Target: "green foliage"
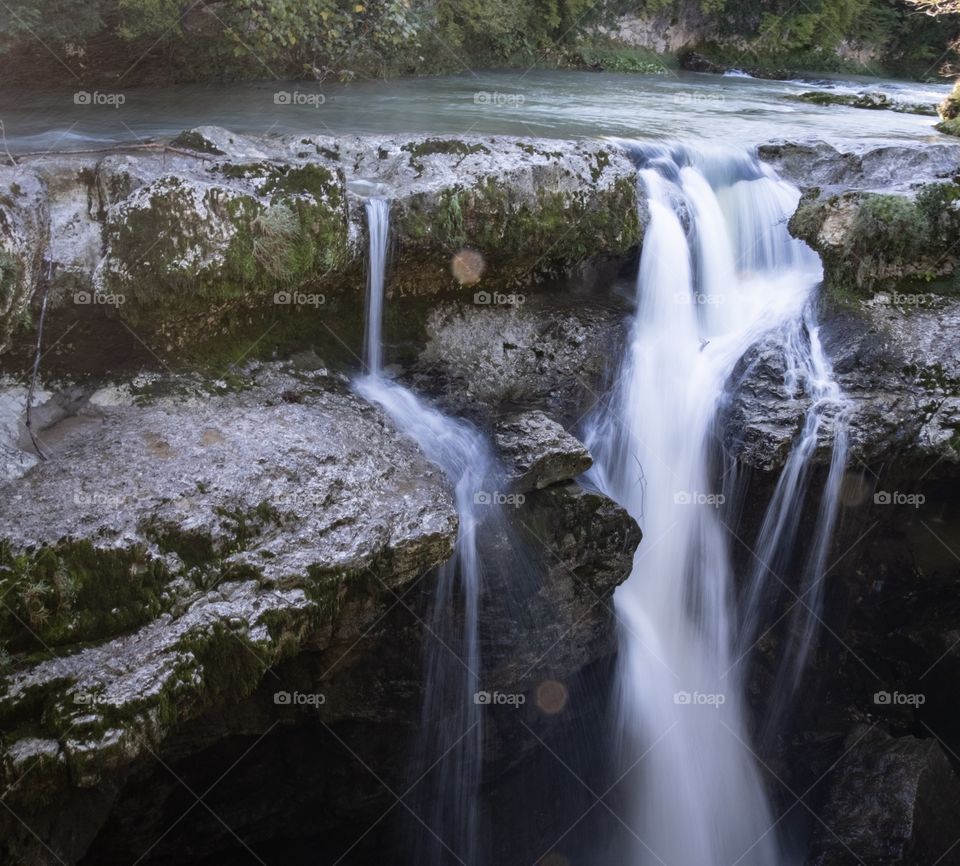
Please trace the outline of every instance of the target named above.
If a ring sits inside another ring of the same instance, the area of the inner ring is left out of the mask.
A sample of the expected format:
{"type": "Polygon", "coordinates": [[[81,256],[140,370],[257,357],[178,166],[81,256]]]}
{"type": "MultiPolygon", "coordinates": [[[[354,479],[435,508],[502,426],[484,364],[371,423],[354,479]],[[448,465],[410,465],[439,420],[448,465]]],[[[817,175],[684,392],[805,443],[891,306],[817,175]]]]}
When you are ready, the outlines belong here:
{"type": "Polygon", "coordinates": [[[56,53],[89,61],[91,73],[106,73],[99,61],[128,67],[150,50],[155,58],[163,57],[174,76],[199,78],[299,76],[319,78],[452,71],[509,64],[558,63],[627,72],[660,72],[657,59],[630,48],[603,45],[597,26],[612,24],[618,15],[659,13],[680,20],[695,7],[705,16],[717,47],[728,46],[740,60],[786,61],[827,70],[837,67],[839,46],[868,47],[874,57],[932,70],[958,32],[957,18],[923,16],[906,0],[746,0],[376,0],[229,0],[191,4],[176,0],[21,0],[16,4],[0,4],[0,53],[18,48],[37,52],[38,37],[56,53]]]}
{"type": "Polygon", "coordinates": [[[583,63],[587,67],[613,72],[650,74],[666,74],[668,70],[663,58],[648,50],[599,41],[588,41],[580,47],[579,53],[583,63]]]}
{"type": "Polygon", "coordinates": [[[954,86],[950,94],[942,101],[938,107],[938,112],[941,118],[945,121],[953,120],[960,117],[960,80],[954,86]]]}
{"type": "Polygon", "coordinates": [[[945,134],[957,137],[960,137],[960,117],[942,121],[934,127],[939,131],[945,134]]]}
{"type": "Polygon", "coordinates": [[[9,4],[0,3],[0,50],[35,39],[63,44],[80,42],[101,30],[105,26],[101,8],[107,4],[101,0],[28,0],[9,4]]]}

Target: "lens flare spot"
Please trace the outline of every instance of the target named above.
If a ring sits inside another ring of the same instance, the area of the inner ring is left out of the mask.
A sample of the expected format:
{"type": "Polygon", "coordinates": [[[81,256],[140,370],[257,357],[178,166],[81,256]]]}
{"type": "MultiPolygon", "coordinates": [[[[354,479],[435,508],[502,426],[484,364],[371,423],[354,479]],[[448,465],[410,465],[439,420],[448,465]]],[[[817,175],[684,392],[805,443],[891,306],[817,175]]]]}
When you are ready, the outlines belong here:
{"type": "Polygon", "coordinates": [[[553,680],[546,680],[537,686],[535,698],[538,707],[545,713],[552,715],[561,712],[567,704],[569,696],[567,688],[560,682],[553,680]]]}
{"type": "Polygon", "coordinates": [[[486,265],[484,257],[480,252],[469,249],[462,249],[454,255],[451,265],[452,273],[459,283],[468,286],[476,284],[482,278],[486,265]]]}

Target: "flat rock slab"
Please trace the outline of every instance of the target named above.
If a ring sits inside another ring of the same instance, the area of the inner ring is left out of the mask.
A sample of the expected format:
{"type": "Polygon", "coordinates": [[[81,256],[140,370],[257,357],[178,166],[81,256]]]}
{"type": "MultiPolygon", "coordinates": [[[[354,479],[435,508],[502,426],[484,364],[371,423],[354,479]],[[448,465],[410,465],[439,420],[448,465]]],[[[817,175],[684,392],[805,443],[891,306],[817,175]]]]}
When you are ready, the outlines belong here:
{"type": "MultiPolygon", "coordinates": [[[[4,642],[17,655],[0,685],[0,720],[5,732],[0,774],[12,783],[30,764],[29,784],[11,794],[15,801],[68,784],[89,787],[157,745],[172,728],[218,702],[238,700],[253,690],[266,668],[297,651],[307,637],[319,647],[350,625],[351,612],[403,586],[450,556],[457,531],[457,516],[447,479],[383,415],[322,369],[297,370],[270,365],[253,367],[232,384],[174,377],[97,391],[60,437],[55,456],[0,486],[0,573],[5,605],[0,621],[4,642]]],[[[40,432],[41,438],[59,436],[56,426],[40,432]]]]}

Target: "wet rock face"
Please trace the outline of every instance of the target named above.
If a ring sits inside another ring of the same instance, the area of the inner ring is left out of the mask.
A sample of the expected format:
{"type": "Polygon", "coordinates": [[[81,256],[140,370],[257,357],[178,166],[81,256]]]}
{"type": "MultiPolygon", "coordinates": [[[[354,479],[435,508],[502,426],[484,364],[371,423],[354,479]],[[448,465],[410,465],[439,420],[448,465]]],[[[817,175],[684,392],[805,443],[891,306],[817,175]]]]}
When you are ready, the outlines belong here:
{"type": "Polygon", "coordinates": [[[821,199],[809,197],[800,206],[789,224],[793,234],[809,243],[823,258],[827,285],[836,296],[852,295],[864,297],[880,288],[903,284],[909,277],[925,280],[952,275],[956,267],[955,245],[960,233],[960,187],[951,182],[924,185],[913,195],[864,192],[849,192],[821,199]]]}
{"type": "Polygon", "coordinates": [[[429,314],[426,325],[427,343],[409,372],[410,381],[418,388],[433,394],[455,414],[493,413],[530,408],[541,409],[570,429],[581,425],[602,393],[606,379],[613,374],[626,338],[628,311],[584,298],[554,305],[532,296],[517,305],[468,305],[448,304],[437,307],[429,314]]]}
{"type": "Polygon", "coordinates": [[[724,446],[736,459],[752,467],[770,471],[782,466],[789,454],[793,441],[801,430],[809,402],[801,391],[789,389],[787,385],[787,364],[782,346],[776,339],[770,339],[753,346],[738,363],[727,386],[727,393],[721,405],[721,424],[724,446]]]}
{"type": "Polygon", "coordinates": [[[43,252],[45,248],[50,216],[45,187],[40,179],[31,171],[3,166],[0,170],[0,354],[7,350],[12,335],[25,324],[32,295],[43,274],[43,252]]]}
{"type": "MultiPolygon", "coordinates": [[[[960,361],[955,335],[960,325],[960,303],[933,294],[889,292],[826,316],[819,333],[846,403],[848,433],[852,457],[864,462],[881,461],[896,456],[908,461],[941,460],[952,466],[960,460],[960,361]]],[[[754,346],[742,359],[730,381],[721,416],[725,445],[737,459],[753,467],[769,470],[781,465],[801,427],[810,402],[801,390],[788,389],[784,353],[775,339],[754,346]]],[[[834,435],[831,424],[824,428],[821,448],[825,450],[834,435]]]]}
{"type": "MultiPolygon", "coordinates": [[[[194,388],[189,380],[165,384],[187,392],[116,407],[106,395],[88,405],[56,457],[4,486],[0,533],[6,603],[1,630],[6,648],[16,654],[4,681],[0,714],[5,730],[4,775],[13,807],[40,813],[74,791],[106,785],[156,748],[174,727],[214,706],[230,704],[251,691],[269,666],[296,652],[308,636],[316,643],[329,642],[354,610],[408,582],[449,557],[458,526],[447,480],[376,411],[320,371],[299,377],[270,368],[258,371],[242,391],[218,394],[194,388]],[[39,648],[50,654],[43,662],[26,661],[39,648]]],[[[8,856],[34,849],[35,841],[10,827],[8,856]]],[[[58,834],[50,839],[71,859],[76,841],[58,834]]]]}
{"type": "MultiPolygon", "coordinates": [[[[146,829],[163,833],[165,808],[175,808],[180,787],[163,784],[156,754],[190,772],[215,769],[233,737],[257,738],[276,725],[370,723],[377,742],[391,743],[392,758],[377,757],[401,779],[405,768],[397,747],[415,726],[422,698],[421,650],[435,592],[435,567],[449,558],[458,528],[449,482],[379,410],[355,397],[343,378],[302,357],[289,364],[250,365],[229,383],[188,376],[152,376],[70,397],[66,392],[46,400],[40,439],[49,459],[2,485],[0,572],[6,594],[0,637],[7,649],[0,684],[0,719],[5,731],[1,758],[8,803],[64,862],[77,862],[92,843],[95,863],[142,854],[146,829]],[[323,705],[287,705],[278,693],[324,694],[323,705]],[[111,814],[110,837],[93,839],[111,814]]],[[[513,508],[494,509],[480,530],[488,563],[485,622],[497,624],[484,637],[484,687],[514,693],[535,689],[546,676],[565,682],[614,651],[611,591],[627,576],[640,535],[634,520],[607,499],[565,481],[590,462],[584,448],[545,415],[511,426],[509,452],[529,455],[534,488],[513,508]]],[[[222,794],[225,808],[256,838],[269,839],[291,827],[289,817],[257,805],[273,784],[222,794]]],[[[11,815],[0,818],[1,854],[16,863],[57,862],[11,815]]],[[[343,829],[364,807],[355,802],[328,824],[343,829]]],[[[234,844],[211,824],[208,854],[234,844]]],[[[505,750],[515,762],[533,745],[512,743],[505,750]]],[[[300,808],[330,794],[335,785],[298,800],[300,808]]],[[[321,749],[313,772],[322,776],[330,755],[321,749]]]]}
{"type": "Polygon", "coordinates": [[[955,183],[960,172],[960,146],[952,144],[886,146],[859,152],[842,152],[822,142],[807,144],[788,143],[760,146],[759,156],[773,165],[781,175],[806,191],[789,229],[819,253],[824,263],[826,287],[834,298],[869,297],[873,292],[898,286],[909,280],[925,281],[954,274],[956,266],[955,246],[960,234],[960,187],[955,183]]]}
{"type": "Polygon", "coordinates": [[[960,782],[936,739],[921,740],[910,736],[895,738],[875,728],[864,725],[853,728],[844,744],[845,754],[833,774],[834,781],[822,813],[824,824],[816,826],[808,866],[843,866],[858,861],[881,866],[927,866],[936,862],[952,866],[960,862],[960,851],[956,850],[956,834],[960,821],[960,782]]]}
{"type": "Polygon", "coordinates": [[[815,188],[827,194],[852,189],[889,192],[906,191],[928,183],[953,179],[960,171],[960,145],[950,143],[889,145],[858,152],[840,150],[824,142],[801,143],[784,142],[761,145],[758,149],[759,158],[773,166],[781,176],[805,190],[815,188]]]}
{"type": "Polygon", "coordinates": [[[239,327],[227,313],[275,310],[284,296],[322,298],[300,304],[335,304],[338,298],[354,298],[364,285],[366,220],[362,195],[380,194],[392,199],[392,291],[400,297],[459,291],[463,282],[488,293],[522,286],[596,256],[625,255],[639,243],[643,232],[636,201],[635,168],[619,149],[602,143],[471,136],[452,138],[363,136],[254,139],[207,126],[182,135],[167,149],[31,158],[0,176],[0,310],[5,331],[13,332],[34,298],[38,264],[46,257],[54,267],[52,307],[110,321],[120,318],[145,338],[160,333],[171,347],[219,337],[239,327]]]}
{"type": "Polygon", "coordinates": [[[824,328],[824,345],[833,361],[836,378],[853,405],[850,426],[852,449],[860,459],[870,461],[888,459],[893,455],[919,462],[944,460],[947,466],[960,462],[960,353],[955,336],[960,325],[960,302],[917,293],[918,303],[902,304],[898,293],[880,294],[872,302],[861,305],[857,311],[834,317],[824,328]]]}

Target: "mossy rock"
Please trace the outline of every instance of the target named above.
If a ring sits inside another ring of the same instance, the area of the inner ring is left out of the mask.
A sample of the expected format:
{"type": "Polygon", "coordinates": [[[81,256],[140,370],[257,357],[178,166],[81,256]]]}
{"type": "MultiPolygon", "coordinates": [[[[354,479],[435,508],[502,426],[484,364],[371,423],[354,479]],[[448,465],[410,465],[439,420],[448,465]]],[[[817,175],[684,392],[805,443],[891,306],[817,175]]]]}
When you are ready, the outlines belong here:
{"type": "Polygon", "coordinates": [[[112,549],[95,548],[89,541],[64,542],[50,546],[44,546],[32,551],[15,551],[7,544],[0,544],[0,589],[6,601],[0,612],[0,639],[10,650],[34,650],[112,637],[156,618],[164,608],[163,591],[171,577],[162,564],[148,556],[144,548],[112,549]]]}
{"type": "MultiPolygon", "coordinates": [[[[604,190],[579,189],[568,191],[540,188],[532,201],[517,195],[505,180],[490,175],[475,186],[447,189],[438,195],[415,195],[404,201],[395,216],[395,230],[403,239],[401,251],[392,271],[393,288],[414,293],[458,287],[450,271],[453,255],[463,247],[480,252],[486,266],[483,278],[490,284],[518,285],[533,278],[539,272],[555,270],[598,255],[623,255],[638,245],[644,233],[637,207],[636,191],[632,178],[619,178],[604,190]]],[[[598,178],[606,166],[600,153],[594,171],[598,178]]]]}
{"type": "Polygon", "coordinates": [[[960,199],[960,186],[952,183],[928,184],[913,198],[903,195],[852,192],[819,200],[815,192],[804,199],[789,223],[791,232],[808,243],[819,252],[824,263],[827,287],[835,299],[844,302],[870,297],[875,290],[907,280],[929,281],[954,273],[955,261],[952,251],[960,235],[960,216],[956,204],[960,199]]]}

